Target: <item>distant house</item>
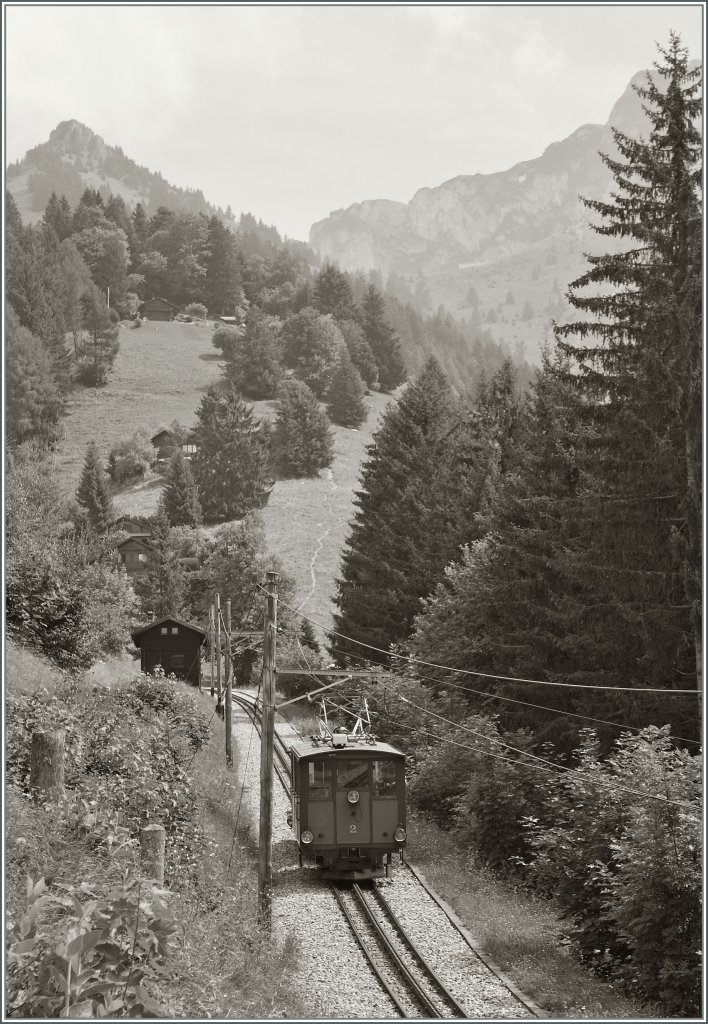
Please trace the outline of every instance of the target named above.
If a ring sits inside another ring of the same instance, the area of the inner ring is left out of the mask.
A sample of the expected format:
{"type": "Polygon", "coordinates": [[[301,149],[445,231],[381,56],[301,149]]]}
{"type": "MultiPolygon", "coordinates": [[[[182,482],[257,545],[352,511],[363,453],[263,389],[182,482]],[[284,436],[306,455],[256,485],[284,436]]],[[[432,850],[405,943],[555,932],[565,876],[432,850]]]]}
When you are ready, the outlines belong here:
{"type": "Polygon", "coordinates": [[[125,568],[129,579],[139,578],[149,569],[152,552],[151,541],[153,536],[149,533],[140,533],[132,535],[116,545],[122,564],[125,568]]]}
{"type": "Polygon", "coordinates": [[[173,617],[167,617],[155,622],[150,623],[130,633],[134,643],[141,651],[141,671],[152,673],[157,666],[161,666],[167,675],[172,674],[198,686],[200,680],[201,664],[201,648],[206,638],[206,632],[197,626],[173,617]]]}
{"type": "Polygon", "coordinates": [[[157,450],[157,463],[168,461],[176,452],[181,451],[184,456],[188,459],[197,452],[197,446],[189,440],[182,442],[174,433],[167,429],[163,429],[151,438],[151,442],[157,450]]]}
{"type": "Polygon", "coordinates": [[[149,320],[158,321],[170,321],[179,313],[180,307],[160,297],[154,297],[141,304],[138,311],[141,317],[149,320]]]}

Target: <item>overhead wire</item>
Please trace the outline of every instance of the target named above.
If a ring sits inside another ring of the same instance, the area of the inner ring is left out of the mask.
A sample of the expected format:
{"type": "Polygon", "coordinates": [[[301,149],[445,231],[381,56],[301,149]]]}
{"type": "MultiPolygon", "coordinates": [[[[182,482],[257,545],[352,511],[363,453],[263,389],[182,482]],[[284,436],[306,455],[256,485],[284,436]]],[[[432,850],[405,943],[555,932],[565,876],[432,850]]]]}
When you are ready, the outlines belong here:
{"type": "MultiPolygon", "coordinates": [[[[550,707],[487,691],[481,691],[473,687],[434,677],[416,671],[416,679],[423,681],[432,682],[444,688],[450,688],[496,700],[517,704],[539,710],[547,711],[551,713],[607,726],[626,731],[641,732],[644,727],[609,721],[591,716],[550,707]]],[[[360,661],[369,663],[369,659],[362,655],[353,654],[336,647],[330,647],[329,650],[334,654],[339,654],[360,661]]],[[[702,746],[702,742],[673,734],[671,739],[696,746],[702,746]]],[[[396,674],[380,666],[371,669],[371,675],[396,674]]],[[[294,631],[284,629],[285,632],[297,637],[294,631]]],[[[315,672],[312,679],[317,681],[315,672]]]]}
{"type": "Polygon", "coordinates": [[[563,688],[617,692],[646,693],[658,693],[668,696],[687,695],[698,696],[696,689],[676,689],[637,687],[619,687],[595,684],[572,683],[516,677],[481,671],[457,668],[446,666],[386,650],[352,638],[324,626],[286,603],[282,602],[283,606],[320,629],[328,635],[337,637],[347,642],[405,662],[411,665],[418,665],[443,671],[469,676],[487,678],[506,682],[563,688]]]}

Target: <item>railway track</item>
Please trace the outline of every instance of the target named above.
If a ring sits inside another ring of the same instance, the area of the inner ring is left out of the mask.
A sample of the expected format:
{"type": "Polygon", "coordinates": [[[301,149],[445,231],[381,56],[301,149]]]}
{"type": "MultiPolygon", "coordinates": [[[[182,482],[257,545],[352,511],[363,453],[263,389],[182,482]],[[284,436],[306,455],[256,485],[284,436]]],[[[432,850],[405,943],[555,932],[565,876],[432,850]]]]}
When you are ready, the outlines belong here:
{"type": "MultiPolygon", "coordinates": [[[[462,983],[460,974],[444,969],[448,961],[429,941],[430,932],[417,930],[418,945],[411,935],[417,929],[400,920],[381,887],[330,881],[330,888],[356,942],[390,1002],[390,1015],[406,1019],[479,1019],[478,1002],[486,1003],[485,989],[490,975],[499,979],[516,1007],[508,1016],[542,1017],[544,1013],[471,943],[468,935],[464,940],[478,965],[472,968],[476,988],[462,983]],[[449,988],[454,989],[473,1009],[466,1009],[449,988]]],[[[290,792],[290,754],[276,730],[274,736],[274,768],[286,794],[290,792]]],[[[248,716],[260,735],[260,706],[252,694],[235,692],[232,699],[248,716]]],[[[401,880],[409,891],[417,888],[422,899],[438,899],[407,863],[401,880]]],[[[461,931],[460,924],[451,920],[444,924],[456,933],[461,931]]],[[[400,903],[401,893],[391,890],[393,904],[400,903]]]]}
{"type": "Polygon", "coordinates": [[[375,886],[365,889],[357,884],[330,882],[335,897],[364,955],[401,1017],[408,1019],[417,1018],[452,1018],[467,1019],[466,1011],[450,992],[407,934],[380,890],[375,886]]]}

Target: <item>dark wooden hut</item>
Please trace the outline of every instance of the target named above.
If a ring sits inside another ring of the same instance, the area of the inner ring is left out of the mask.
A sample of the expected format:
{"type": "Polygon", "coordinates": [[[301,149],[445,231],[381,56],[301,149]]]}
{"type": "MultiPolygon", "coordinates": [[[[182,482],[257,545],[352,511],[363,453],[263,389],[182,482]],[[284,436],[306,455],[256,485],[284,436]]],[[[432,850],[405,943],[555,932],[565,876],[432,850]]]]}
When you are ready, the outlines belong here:
{"type": "Polygon", "coordinates": [[[168,617],[148,624],[131,633],[134,644],[141,650],[141,671],[151,674],[157,666],[161,666],[166,675],[172,674],[195,685],[199,685],[201,668],[200,653],[207,634],[201,628],[173,617],[168,617]]]}
{"type": "Polygon", "coordinates": [[[141,533],[132,535],[115,545],[121,560],[129,578],[140,576],[148,570],[152,554],[151,540],[153,536],[149,533],[141,533]]]}

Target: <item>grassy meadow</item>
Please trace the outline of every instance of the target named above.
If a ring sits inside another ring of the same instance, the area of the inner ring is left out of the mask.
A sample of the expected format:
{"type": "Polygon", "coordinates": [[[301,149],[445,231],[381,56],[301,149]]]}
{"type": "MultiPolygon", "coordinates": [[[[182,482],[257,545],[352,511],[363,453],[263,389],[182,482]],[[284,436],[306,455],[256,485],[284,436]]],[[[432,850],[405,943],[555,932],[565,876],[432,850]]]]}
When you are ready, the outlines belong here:
{"type": "MultiPolygon", "coordinates": [[[[195,421],[197,408],[209,384],[220,377],[220,355],[211,345],[212,321],[194,322],[145,322],[139,330],[121,325],[119,355],[105,388],[77,390],[72,396],[63,439],[55,458],[56,470],[68,493],[76,490],[88,443],[95,439],[104,458],[116,441],[142,429],[152,435],[175,419],[190,427],[195,421]]],[[[316,620],[331,626],[331,602],[342,549],[352,514],[352,499],[358,484],[362,458],[384,410],[393,398],[374,392],[366,400],[370,409],[367,420],[359,430],[334,426],[335,458],[332,467],[313,478],[278,480],[263,514],[269,549],[281,557],[285,567],[297,582],[297,606],[316,620]]],[[[150,516],[156,509],[162,484],[161,477],[151,474],[145,480],[115,492],[114,503],[119,513],[150,516]]],[[[255,402],[256,415],[274,420],[278,406],[273,401],[255,402]]]]}

